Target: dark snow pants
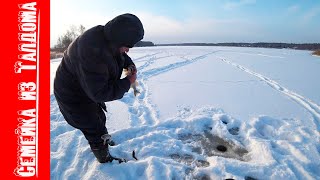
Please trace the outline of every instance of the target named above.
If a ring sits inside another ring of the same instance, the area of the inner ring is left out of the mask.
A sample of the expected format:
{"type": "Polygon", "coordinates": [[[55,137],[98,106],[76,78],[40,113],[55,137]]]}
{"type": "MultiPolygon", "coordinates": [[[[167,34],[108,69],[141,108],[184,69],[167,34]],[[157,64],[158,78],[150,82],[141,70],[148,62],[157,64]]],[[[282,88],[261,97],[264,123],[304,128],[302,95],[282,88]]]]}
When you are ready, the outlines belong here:
{"type": "Polygon", "coordinates": [[[71,109],[66,105],[58,101],[57,101],[61,112],[68,123],[69,124],[75,128],[81,130],[85,137],[88,141],[90,143],[97,143],[102,142],[101,136],[108,133],[106,126],[105,127],[106,121],[106,117],[104,113],[103,109],[106,110],[104,103],[103,104],[94,103],[80,107],[71,109]]]}

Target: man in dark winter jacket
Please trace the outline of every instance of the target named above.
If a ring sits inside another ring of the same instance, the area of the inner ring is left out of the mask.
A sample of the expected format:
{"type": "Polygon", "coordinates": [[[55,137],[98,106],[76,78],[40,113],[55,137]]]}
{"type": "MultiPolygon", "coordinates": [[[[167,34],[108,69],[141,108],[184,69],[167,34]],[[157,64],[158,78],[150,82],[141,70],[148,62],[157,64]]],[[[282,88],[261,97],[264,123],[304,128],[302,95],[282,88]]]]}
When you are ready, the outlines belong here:
{"type": "Polygon", "coordinates": [[[61,62],[56,72],[54,83],[54,93],[61,112],[68,123],[72,126],[82,131],[90,146],[95,156],[100,163],[111,162],[114,158],[109,154],[108,145],[112,145],[113,143],[105,125],[106,118],[103,110],[107,111],[104,102],[123,98],[122,97],[129,89],[131,84],[135,82],[136,78],[136,67],[127,53],[137,42],[143,39],[144,33],[143,26],[139,18],[131,14],[123,14],[116,17],[110,21],[104,26],[99,25],[89,29],[73,41],[65,52],[61,62]],[[123,69],[129,69],[135,73],[120,80],[123,69]]]}

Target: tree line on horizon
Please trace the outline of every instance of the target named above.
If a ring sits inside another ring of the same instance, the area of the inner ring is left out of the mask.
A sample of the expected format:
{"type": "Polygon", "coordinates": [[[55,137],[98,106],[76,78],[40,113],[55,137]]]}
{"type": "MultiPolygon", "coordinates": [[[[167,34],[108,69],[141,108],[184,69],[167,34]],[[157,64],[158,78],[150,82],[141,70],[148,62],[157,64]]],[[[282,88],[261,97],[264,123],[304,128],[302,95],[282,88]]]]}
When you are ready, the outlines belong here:
{"type": "Polygon", "coordinates": [[[257,43],[181,43],[161,44],[156,44],[156,46],[222,46],[241,47],[250,47],[269,48],[274,48],[281,49],[286,48],[302,50],[319,50],[320,48],[320,43],[303,43],[299,44],[293,43],[281,43],[263,42],[259,42],[257,43]]]}
{"type": "MultiPolygon", "coordinates": [[[[320,43],[302,43],[298,44],[294,43],[277,43],[269,42],[247,43],[237,43],[233,42],[229,43],[180,43],[160,44],[156,44],[150,41],[140,41],[134,46],[136,47],[157,46],[221,46],[242,47],[248,47],[269,48],[274,48],[281,49],[285,48],[303,50],[307,50],[318,51],[319,53],[320,47],[320,43]]],[[[66,32],[58,38],[57,42],[51,50],[52,52],[61,53],[65,50],[74,39],[86,31],[85,27],[82,25],[76,26],[72,25],[66,32]]]]}
{"type": "MultiPolygon", "coordinates": [[[[74,25],[72,25],[65,33],[58,38],[57,42],[51,50],[52,51],[58,52],[62,52],[67,49],[67,48],[71,42],[77,38],[80,35],[85,32],[86,29],[85,28],[83,25],[79,25],[78,27],[74,25]]],[[[150,41],[139,41],[139,42],[135,44],[135,47],[154,46],[154,43],[150,41]]]]}

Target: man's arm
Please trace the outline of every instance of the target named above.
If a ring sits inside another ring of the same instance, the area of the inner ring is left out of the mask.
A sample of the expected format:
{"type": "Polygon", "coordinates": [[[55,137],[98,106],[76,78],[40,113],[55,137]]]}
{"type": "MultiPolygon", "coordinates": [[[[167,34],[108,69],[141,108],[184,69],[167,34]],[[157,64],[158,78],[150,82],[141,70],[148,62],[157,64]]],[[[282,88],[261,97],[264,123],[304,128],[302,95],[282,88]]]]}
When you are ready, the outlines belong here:
{"type": "Polygon", "coordinates": [[[82,53],[80,57],[81,57],[77,63],[78,70],[77,71],[78,80],[81,86],[87,95],[95,102],[105,102],[114,100],[122,98],[125,93],[129,90],[130,86],[130,81],[129,77],[122,79],[112,79],[111,77],[115,76],[113,70],[109,71],[109,67],[110,68],[106,62],[111,61],[113,57],[111,55],[95,52],[93,48],[88,47],[85,51],[79,51],[82,53]]]}
{"type": "Polygon", "coordinates": [[[124,68],[127,69],[130,65],[134,65],[135,67],[135,65],[130,57],[125,53],[122,54],[122,55],[124,58],[124,68]]]}
{"type": "Polygon", "coordinates": [[[136,74],[137,72],[136,66],[135,65],[130,57],[125,53],[123,53],[124,63],[124,69],[125,69],[129,70],[132,74],[136,74]]]}

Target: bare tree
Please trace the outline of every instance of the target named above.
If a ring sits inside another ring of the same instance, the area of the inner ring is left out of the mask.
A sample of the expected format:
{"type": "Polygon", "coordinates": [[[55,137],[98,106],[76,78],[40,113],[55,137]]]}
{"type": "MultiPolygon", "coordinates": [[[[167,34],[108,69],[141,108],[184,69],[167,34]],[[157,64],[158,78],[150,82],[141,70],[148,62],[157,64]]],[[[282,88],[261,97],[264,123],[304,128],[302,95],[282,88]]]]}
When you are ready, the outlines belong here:
{"type": "Polygon", "coordinates": [[[82,34],[85,32],[85,27],[82,25],[80,25],[79,28],[79,33],[82,34]]]}
{"type": "Polygon", "coordinates": [[[79,27],[77,27],[74,25],[72,25],[66,33],[59,37],[57,43],[54,47],[56,49],[62,49],[62,50],[66,49],[73,40],[74,40],[85,31],[85,27],[83,25],[79,25],[79,27]]]}

